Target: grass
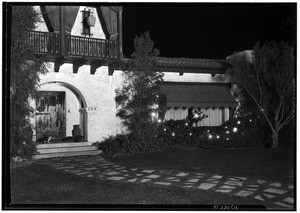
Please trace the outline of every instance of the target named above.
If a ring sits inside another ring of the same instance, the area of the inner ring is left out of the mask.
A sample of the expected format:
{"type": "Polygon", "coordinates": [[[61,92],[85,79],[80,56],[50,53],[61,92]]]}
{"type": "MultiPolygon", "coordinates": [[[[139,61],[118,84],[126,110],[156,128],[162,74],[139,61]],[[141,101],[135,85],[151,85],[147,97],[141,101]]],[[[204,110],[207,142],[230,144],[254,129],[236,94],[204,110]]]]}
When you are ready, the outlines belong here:
{"type": "MultiPolygon", "coordinates": [[[[126,204],[139,204],[139,208],[147,207],[147,204],[166,205],[170,207],[180,204],[185,206],[175,206],[178,208],[188,208],[190,204],[197,205],[210,205],[218,203],[231,205],[235,204],[252,205],[264,204],[251,199],[236,197],[219,193],[200,191],[196,189],[186,189],[170,186],[158,186],[150,184],[137,184],[124,182],[93,179],[70,174],[55,170],[48,166],[42,165],[35,163],[30,165],[13,169],[11,173],[12,179],[11,189],[12,197],[12,204],[126,204]]],[[[111,205],[110,207],[116,207],[115,205],[111,205]]]]}
{"type": "Polygon", "coordinates": [[[176,153],[166,153],[147,156],[136,156],[124,158],[118,158],[108,159],[111,161],[126,166],[141,168],[164,169],[177,170],[185,172],[205,172],[227,176],[244,176],[252,178],[261,178],[272,181],[272,180],[284,182],[293,182],[294,176],[294,154],[292,150],[252,149],[242,149],[238,150],[230,150],[208,151],[200,151],[176,153]]]}
{"type": "MultiPolygon", "coordinates": [[[[133,204],[140,208],[154,208],[153,204],[158,205],[165,205],[159,207],[180,208],[197,207],[201,205],[226,204],[231,205],[264,205],[270,208],[279,208],[270,201],[263,202],[249,198],[242,198],[228,194],[218,193],[211,191],[200,191],[197,189],[186,189],[174,186],[160,186],[152,184],[141,184],[118,181],[103,180],[92,178],[83,177],[59,171],[35,161],[31,164],[27,163],[21,166],[14,166],[11,170],[11,198],[12,204],[87,204],[89,205],[96,204],[100,207],[116,208],[123,204],[128,205],[133,204]]],[[[204,151],[177,153],[160,154],[149,156],[137,156],[133,157],[108,159],[115,163],[132,168],[161,169],[167,170],[169,169],[187,172],[194,172],[192,171],[211,173],[227,176],[240,176],[262,178],[266,180],[273,180],[293,183],[293,165],[294,161],[292,152],[277,150],[224,150],[222,151],[204,151]]]]}

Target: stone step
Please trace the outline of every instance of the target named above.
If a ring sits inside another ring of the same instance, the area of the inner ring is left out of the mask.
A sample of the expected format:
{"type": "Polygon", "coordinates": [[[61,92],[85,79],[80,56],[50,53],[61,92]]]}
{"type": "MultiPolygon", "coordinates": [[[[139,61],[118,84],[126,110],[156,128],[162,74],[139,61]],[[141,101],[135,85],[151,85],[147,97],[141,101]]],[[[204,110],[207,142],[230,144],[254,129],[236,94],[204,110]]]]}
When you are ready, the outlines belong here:
{"type": "Polygon", "coordinates": [[[42,148],[37,148],[37,152],[40,154],[54,153],[69,152],[73,152],[88,151],[92,151],[96,150],[96,147],[94,146],[76,146],[74,147],[64,147],[50,148],[46,148],[40,149],[42,148]]]}
{"type": "Polygon", "coordinates": [[[88,151],[72,152],[65,152],[53,153],[43,154],[39,154],[35,156],[35,159],[52,158],[59,157],[76,156],[89,155],[98,155],[102,153],[102,151],[100,150],[92,150],[88,151]]]}
{"type": "Polygon", "coordinates": [[[92,144],[92,142],[78,142],[74,143],[61,143],[39,144],[37,145],[37,149],[52,148],[65,147],[69,147],[84,146],[91,146],[92,144]]]}

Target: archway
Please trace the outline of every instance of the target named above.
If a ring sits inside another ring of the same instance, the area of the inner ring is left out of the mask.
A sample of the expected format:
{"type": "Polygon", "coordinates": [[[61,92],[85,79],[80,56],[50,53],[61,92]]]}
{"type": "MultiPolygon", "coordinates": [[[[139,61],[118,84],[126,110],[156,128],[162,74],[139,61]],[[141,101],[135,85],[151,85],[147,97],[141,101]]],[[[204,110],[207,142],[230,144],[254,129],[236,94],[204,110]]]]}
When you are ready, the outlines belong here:
{"type": "MultiPolygon", "coordinates": [[[[63,110],[64,115],[63,115],[65,127],[63,130],[65,134],[57,134],[53,137],[56,139],[59,137],[63,140],[62,135],[69,141],[75,138],[71,138],[73,131],[73,125],[79,125],[80,130],[80,135],[83,136],[82,140],[85,141],[88,139],[88,131],[87,113],[86,109],[87,107],[87,103],[86,99],[80,90],[73,85],[69,83],[61,81],[57,81],[53,80],[54,81],[47,81],[40,84],[40,93],[45,93],[47,92],[52,94],[65,93],[62,95],[64,104],[61,104],[64,106],[62,112],[63,110]],[[71,113],[69,112],[71,108],[71,113]]],[[[36,116],[36,136],[40,135],[38,131],[42,132],[39,128],[38,121],[38,116],[36,116]]],[[[51,120],[51,113],[48,113],[50,118],[47,119],[53,122],[54,119],[51,120]]],[[[37,107],[40,101],[36,103],[37,107]]],[[[52,129],[49,126],[48,129],[52,129]]],[[[51,123],[50,121],[46,124],[51,123]]],[[[59,107],[55,106],[57,108],[59,107]]],[[[39,121],[40,122],[41,118],[39,121]]]]}

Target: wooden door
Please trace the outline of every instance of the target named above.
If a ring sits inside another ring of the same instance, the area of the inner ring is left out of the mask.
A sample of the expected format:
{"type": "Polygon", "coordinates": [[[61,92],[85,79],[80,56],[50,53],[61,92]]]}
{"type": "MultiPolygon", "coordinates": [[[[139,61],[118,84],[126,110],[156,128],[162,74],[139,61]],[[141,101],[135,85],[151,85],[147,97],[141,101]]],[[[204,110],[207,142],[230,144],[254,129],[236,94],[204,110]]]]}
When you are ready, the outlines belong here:
{"type": "Polygon", "coordinates": [[[51,136],[52,140],[66,138],[66,126],[65,103],[65,92],[47,91],[39,91],[37,96],[36,103],[36,135],[37,141],[42,138],[51,136]]]}

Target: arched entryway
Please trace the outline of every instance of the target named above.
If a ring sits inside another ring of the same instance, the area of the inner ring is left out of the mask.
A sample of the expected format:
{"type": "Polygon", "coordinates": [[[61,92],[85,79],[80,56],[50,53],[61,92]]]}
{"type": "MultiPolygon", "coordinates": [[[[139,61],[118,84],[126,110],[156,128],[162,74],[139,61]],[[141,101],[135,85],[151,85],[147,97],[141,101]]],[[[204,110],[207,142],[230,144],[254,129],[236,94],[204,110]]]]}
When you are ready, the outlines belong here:
{"type": "Polygon", "coordinates": [[[36,140],[39,142],[43,142],[44,138],[48,138],[51,136],[52,140],[56,142],[69,142],[74,140],[74,131],[83,136],[84,137],[80,140],[87,141],[88,137],[88,133],[87,110],[86,112],[87,104],[86,99],[80,90],[74,86],[69,83],[61,81],[46,81],[41,84],[38,93],[36,101],[36,123],[36,140]]]}

